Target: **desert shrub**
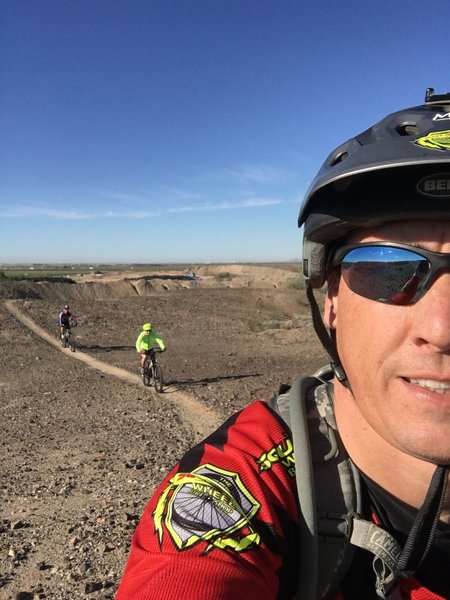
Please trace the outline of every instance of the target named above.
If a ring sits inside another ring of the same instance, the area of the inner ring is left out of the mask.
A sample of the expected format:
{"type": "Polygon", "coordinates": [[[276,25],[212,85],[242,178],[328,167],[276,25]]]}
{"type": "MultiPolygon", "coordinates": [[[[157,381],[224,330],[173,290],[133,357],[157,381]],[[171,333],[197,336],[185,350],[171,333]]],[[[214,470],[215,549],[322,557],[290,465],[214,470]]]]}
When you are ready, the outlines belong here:
{"type": "Polygon", "coordinates": [[[303,315],[293,315],[290,319],[272,318],[268,318],[262,314],[256,313],[251,316],[247,323],[248,328],[253,332],[260,332],[268,330],[285,329],[283,330],[297,329],[301,329],[311,325],[311,318],[309,314],[303,315]]]}
{"type": "Polygon", "coordinates": [[[215,273],[214,277],[216,281],[232,280],[233,276],[230,272],[220,272],[216,274],[215,273]]]}
{"type": "Polygon", "coordinates": [[[286,287],[289,289],[304,290],[305,288],[305,284],[302,276],[299,275],[295,277],[291,277],[286,280],[286,287]]]}
{"type": "Polygon", "coordinates": [[[247,325],[250,331],[254,333],[259,332],[260,332],[266,329],[265,325],[266,321],[264,317],[260,314],[254,314],[247,320],[247,325]]]}

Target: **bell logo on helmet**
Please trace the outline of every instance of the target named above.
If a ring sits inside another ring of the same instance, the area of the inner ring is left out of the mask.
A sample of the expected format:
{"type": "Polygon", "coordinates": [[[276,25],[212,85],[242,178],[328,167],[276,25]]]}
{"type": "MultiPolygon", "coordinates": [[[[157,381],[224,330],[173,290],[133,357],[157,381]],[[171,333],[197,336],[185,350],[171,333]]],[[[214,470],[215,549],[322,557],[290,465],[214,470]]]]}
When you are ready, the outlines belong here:
{"type": "Polygon", "coordinates": [[[426,196],[441,197],[450,197],[450,173],[438,173],[421,179],[417,184],[417,190],[422,194],[426,196]]]}
{"type": "Polygon", "coordinates": [[[413,141],[415,144],[426,148],[438,150],[450,150],[450,130],[446,130],[444,131],[434,131],[429,133],[425,136],[419,138],[413,141]]]}

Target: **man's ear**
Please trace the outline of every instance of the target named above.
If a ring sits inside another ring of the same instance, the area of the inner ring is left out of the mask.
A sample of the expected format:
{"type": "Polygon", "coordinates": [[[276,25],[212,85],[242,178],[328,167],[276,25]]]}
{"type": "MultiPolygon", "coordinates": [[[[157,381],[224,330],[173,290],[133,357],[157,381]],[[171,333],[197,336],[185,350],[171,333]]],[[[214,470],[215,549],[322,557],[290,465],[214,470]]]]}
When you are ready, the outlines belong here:
{"type": "Polygon", "coordinates": [[[340,277],[338,272],[335,270],[329,274],[327,281],[327,289],[324,308],[324,313],[323,317],[325,325],[330,329],[336,329],[337,323],[338,294],[340,277]]]}

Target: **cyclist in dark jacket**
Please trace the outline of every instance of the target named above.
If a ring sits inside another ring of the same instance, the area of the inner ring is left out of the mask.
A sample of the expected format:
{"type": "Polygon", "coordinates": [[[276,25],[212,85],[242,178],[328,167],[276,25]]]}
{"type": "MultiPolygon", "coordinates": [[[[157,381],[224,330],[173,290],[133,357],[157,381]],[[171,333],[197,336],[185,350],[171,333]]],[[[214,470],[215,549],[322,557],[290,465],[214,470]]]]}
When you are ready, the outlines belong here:
{"type": "Polygon", "coordinates": [[[77,322],[74,314],[70,312],[70,307],[66,304],[63,308],[58,317],[58,321],[60,328],[60,332],[61,338],[63,338],[65,331],[70,329],[72,325],[76,325],[77,322]]]}

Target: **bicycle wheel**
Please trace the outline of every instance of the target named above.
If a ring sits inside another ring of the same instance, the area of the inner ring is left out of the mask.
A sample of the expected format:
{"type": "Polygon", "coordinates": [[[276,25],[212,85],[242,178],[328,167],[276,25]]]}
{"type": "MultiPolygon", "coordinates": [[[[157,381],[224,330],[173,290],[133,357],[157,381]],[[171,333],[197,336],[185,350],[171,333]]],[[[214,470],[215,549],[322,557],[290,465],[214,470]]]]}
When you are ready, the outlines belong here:
{"type": "Polygon", "coordinates": [[[155,384],[155,388],[158,393],[162,393],[163,391],[163,377],[162,370],[159,364],[155,363],[153,367],[153,377],[155,384]]]}
{"type": "Polygon", "coordinates": [[[151,385],[151,370],[149,366],[147,364],[144,368],[144,371],[142,375],[142,379],[145,386],[147,386],[147,387],[151,385]]]}
{"type": "Polygon", "coordinates": [[[69,337],[68,342],[70,349],[73,352],[75,352],[76,348],[76,342],[74,336],[71,334],[69,337]]]}

